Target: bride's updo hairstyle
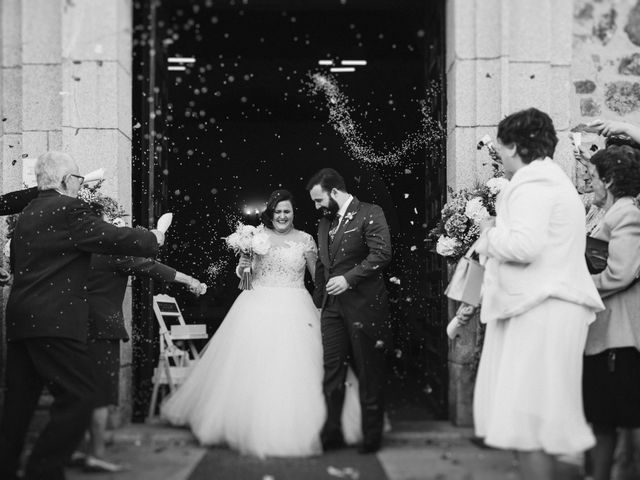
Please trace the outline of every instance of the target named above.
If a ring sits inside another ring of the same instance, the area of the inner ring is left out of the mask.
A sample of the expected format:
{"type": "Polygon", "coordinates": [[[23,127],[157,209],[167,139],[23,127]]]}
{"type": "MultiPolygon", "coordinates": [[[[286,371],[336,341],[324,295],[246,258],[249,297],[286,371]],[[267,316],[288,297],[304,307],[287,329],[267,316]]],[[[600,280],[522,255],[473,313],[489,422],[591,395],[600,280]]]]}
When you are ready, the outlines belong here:
{"type": "Polygon", "coordinates": [[[552,120],[547,114],[535,108],[530,108],[512,114],[506,117],[499,123],[497,136],[503,145],[507,146],[515,144],[517,153],[526,165],[534,160],[553,156],[558,140],[552,120]]]}
{"type": "Polygon", "coordinates": [[[295,205],[294,201],[293,196],[288,190],[280,189],[272,192],[267,202],[266,209],[262,212],[261,217],[261,221],[268,229],[273,229],[273,219],[275,210],[278,204],[283,201],[289,201],[295,210],[295,205]]]}

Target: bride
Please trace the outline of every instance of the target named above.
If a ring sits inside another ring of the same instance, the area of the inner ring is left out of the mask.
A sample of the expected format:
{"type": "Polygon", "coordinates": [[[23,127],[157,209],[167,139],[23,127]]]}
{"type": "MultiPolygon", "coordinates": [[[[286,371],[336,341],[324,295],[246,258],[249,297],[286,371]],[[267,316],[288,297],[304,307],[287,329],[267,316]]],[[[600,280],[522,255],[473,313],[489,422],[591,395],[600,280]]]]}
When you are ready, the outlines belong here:
{"type": "MultiPolygon", "coordinates": [[[[243,453],[259,456],[306,456],[320,454],[322,450],[319,434],[325,420],[326,412],[322,388],[323,360],[320,326],[320,315],[304,285],[305,268],[309,270],[314,279],[317,251],[314,237],[293,227],[294,212],[292,195],[287,190],[276,190],[271,195],[262,217],[271,245],[266,255],[253,257],[253,289],[243,291],[238,297],[218,330],[207,345],[202,356],[185,382],[161,407],[161,415],[174,425],[188,425],[202,445],[226,445],[243,453]]],[[[347,381],[347,392],[342,418],[343,434],[347,443],[357,443],[361,438],[360,410],[355,377],[351,374],[347,381]]],[[[251,261],[243,256],[237,270],[237,274],[251,261]]]]}

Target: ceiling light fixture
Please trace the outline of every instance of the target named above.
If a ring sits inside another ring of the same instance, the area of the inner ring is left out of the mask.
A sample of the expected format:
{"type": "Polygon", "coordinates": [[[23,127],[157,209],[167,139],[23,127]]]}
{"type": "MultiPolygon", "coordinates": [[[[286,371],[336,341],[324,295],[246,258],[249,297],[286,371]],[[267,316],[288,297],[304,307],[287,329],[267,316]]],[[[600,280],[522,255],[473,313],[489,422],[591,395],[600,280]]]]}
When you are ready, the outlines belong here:
{"type": "Polygon", "coordinates": [[[184,66],[168,66],[168,70],[171,71],[185,71],[186,69],[186,67],[184,66]]]}
{"type": "Polygon", "coordinates": [[[170,63],[195,63],[195,61],[196,61],[194,57],[170,57],[166,60],[170,63]]]}
{"type": "Polygon", "coordinates": [[[363,66],[367,65],[367,61],[365,60],[343,60],[342,62],[341,60],[341,65],[362,66],[363,66]]]}
{"type": "Polygon", "coordinates": [[[329,70],[332,72],[337,73],[343,72],[341,73],[350,72],[355,72],[355,68],[353,67],[333,67],[329,70]]]}
{"type": "Polygon", "coordinates": [[[334,65],[334,64],[333,60],[319,60],[318,63],[319,65],[328,66],[334,65]]]}

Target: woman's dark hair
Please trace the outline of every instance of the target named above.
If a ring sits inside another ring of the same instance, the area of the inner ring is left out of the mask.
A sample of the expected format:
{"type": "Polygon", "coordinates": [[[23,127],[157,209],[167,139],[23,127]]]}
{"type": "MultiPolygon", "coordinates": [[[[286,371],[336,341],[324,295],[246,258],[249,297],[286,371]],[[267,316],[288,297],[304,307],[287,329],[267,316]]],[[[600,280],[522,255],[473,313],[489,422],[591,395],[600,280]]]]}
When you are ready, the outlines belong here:
{"type": "Polygon", "coordinates": [[[631,147],[635,149],[640,149],[640,144],[634,140],[629,137],[613,135],[606,137],[605,142],[605,147],[607,148],[613,146],[622,146],[626,145],[631,147]]]}
{"type": "Polygon", "coordinates": [[[288,190],[280,189],[272,192],[267,202],[266,209],[262,212],[261,217],[261,222],[268,228],[273,229],[273,221],[274,213],[278,203],[285,201],[289,201],[294,209],[295,205],[293,196],[288,190]]]}
{"type": "Polygon", "coordinates": [[[315,185],[320,185],[323,191],[329,192],[334,188],[341,191],[346,192],[346,184],[343,177],[335,170],[331,168],[324,168],[312,176],[307,185],[307,190],[310,191],[315,185]]]}
{"type": "Polygon", "coordinates": [[[611,182],[609,190],[616,199],[626,196],[638,196],[640,193],[640,151],[626,145],[624,146],[613,146],[598,151],[590,158],[590,162],[595,166],[598,175],[603,182],[611,182]]]}
{"type": "Polygon", "coordinates": [[[552,157],[554,153],[558,140],[552,120],[546,113],[534,108],[530,108],[512,114],[506,117],[499,123],[498,128],[497,136],[504,145],[515,144],[517,152],[525,164],[527,164],[539,158],[552,157]]]}

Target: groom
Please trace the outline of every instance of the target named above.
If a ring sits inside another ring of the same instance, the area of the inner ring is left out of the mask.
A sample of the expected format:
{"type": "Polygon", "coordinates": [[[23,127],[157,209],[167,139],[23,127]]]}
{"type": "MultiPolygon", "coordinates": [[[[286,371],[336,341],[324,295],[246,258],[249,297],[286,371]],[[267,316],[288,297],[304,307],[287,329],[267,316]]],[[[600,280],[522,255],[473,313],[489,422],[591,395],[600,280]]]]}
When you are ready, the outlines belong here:
{"type": "Polygon", "coordinates": [[[351,363],[359,380],[359,393],[362,412],[363,441],[359,453],[371,453],[379,450],[382,439],[384,411],[383,394],[385,371],[384,353],[386,340],[389,335],[387,320],[388,314],[387,293],[383,278],[383,269],[391,260],[390,234],[383,211],[379,206],[361,202],[347,192],[345,181],[336,170],[325,168],[316,173],[306,186],[316,207],[324,212],[324,218],[320,221],[318,233],[319,255],[315,276],[314,303],[322,309],[321,323],[324,358],[324,376],[323,387],[327,410],[327,419],[320,435],[324,450],[341,447],[344,443],[341,431],[341,414],[345,393],[345,382],[348,363],[351,363]]]}

